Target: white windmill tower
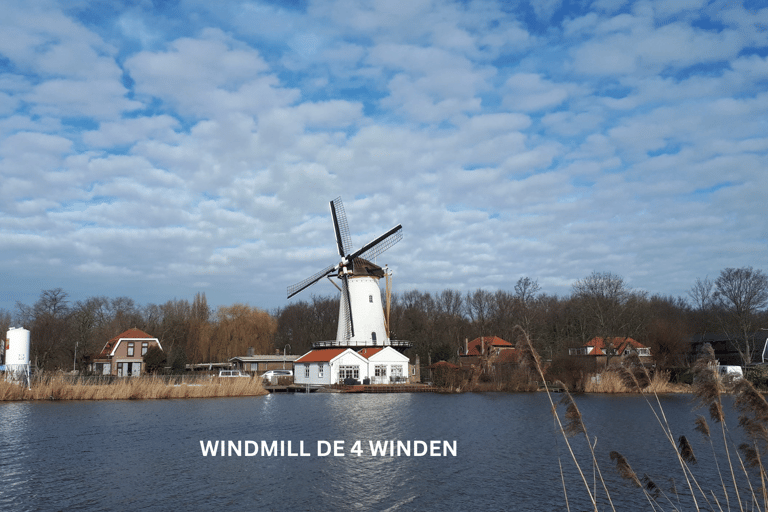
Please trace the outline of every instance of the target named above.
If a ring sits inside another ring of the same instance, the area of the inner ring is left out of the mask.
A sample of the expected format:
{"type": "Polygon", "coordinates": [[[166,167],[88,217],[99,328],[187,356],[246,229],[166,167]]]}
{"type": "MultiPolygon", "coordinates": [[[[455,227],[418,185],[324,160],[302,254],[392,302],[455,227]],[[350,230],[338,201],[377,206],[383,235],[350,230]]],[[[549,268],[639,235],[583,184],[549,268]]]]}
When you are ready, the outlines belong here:
{"type": "Polygon", "coordinates": [[[378,281],[386,275],[385,270],[371,261],[402,239],[402,226],[398,225],[354,252],[343,204],[340,197],[330,203],[338,251],[341,258],[339,262],[294,285],[288,287],[286,295],[290,298],[323,278],[334,275],[342,281],[337,333],[335,341],[314,343],[315,348],[332,347],[350,347],[391,346],[402,351],[411,346],[411,342],[390,340],[387,329],[378,281]]]}

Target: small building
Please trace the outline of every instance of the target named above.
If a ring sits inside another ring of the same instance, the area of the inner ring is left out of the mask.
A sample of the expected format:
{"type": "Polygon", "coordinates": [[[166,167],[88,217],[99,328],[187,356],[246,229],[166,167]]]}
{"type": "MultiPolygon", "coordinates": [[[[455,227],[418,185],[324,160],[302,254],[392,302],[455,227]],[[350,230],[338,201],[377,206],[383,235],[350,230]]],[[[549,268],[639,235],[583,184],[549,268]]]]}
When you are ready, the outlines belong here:
{"type": "Polygon", "coordinates": [[[316,387],[346,383],[350,378],[358,383],[385,384],[408,383],[411,372],[415,377],[418,373],[409,363],[409,358],[391,347],[365,347],[356,352],[350,348],[340,348],[320,349],[312,350],[294,361],[294,383],[298,385],[305,385],[316,387]]]}
{"type": "Polygon", "coordinates": [[[95,373],[102,375],[110,375],[119,377],[140,375],[144,372],[143,357],[151,347],[156,346],[163,350],[158,339],[136,328],[132,328],[109,340],[99,354],[93,357],[88,368],[95,373]]]}
{"type": "Polygon", "coordinates": [[[645,364],[653,363],[650,348],[629,337],[615,337],[609,338],[595,337],[581,347],[569,349],[569,356],[585,356],[594,358],[595,364],[599,366],[606,366],[612,357],[619,357],[635,353],[639,356],[641,362],[645,364]]]}
{"type": "Polygon", "coordinates": [[[313,387],[325,386],[343,383],[349,378],[359,382],[368,378],[368,360],[350,348],[333,348],[331,349],[319,349],[310,351],[296,360],[294,364],[294,383],[298,385],[305,385],[313,387]]]}
{"type": "Polygon", "coordinates": [[[368,360],[368,373],[371,384],[394,384],[407,383],[409,380],[409,358],[391,347],[367,347],[359,350],[358,353],[368,360]]]}
{"type": "Polygon", "coordinates": [[[252,374],[260,375],[269,370],[282,370],[280,369],[294,370],[294,362],[301,356],[295,355],[281,355],[256,355],[240,356],[229,359],[232,368],[252,374]]]}
{"type": "Polygon", "coordinates": [[[467,369],[481,365],[483,362],[492,364],[507,363],[517,363],[519,357],[518,352],[513,344],[502,339],[496,336],[485,336],[474,339],[470,342],[465,340],[464,349],[459,355],[460,362],[462,368],[467,369]]]}

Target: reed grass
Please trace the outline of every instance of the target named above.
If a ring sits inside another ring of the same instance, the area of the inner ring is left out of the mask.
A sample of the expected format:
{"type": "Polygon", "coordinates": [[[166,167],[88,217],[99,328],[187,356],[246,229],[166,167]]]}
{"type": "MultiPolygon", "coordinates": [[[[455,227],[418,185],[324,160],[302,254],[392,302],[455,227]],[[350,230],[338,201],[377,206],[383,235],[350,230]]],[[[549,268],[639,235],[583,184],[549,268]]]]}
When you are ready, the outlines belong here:
{"type": "MultiPolygon", "coordinates": [[[[678,489],[674,482],[680,479],[680,474],[666,475],[673,485],[669,492],[676,498],[676,502],[644,472],[641,479],[625,457],[615,450],[609,453],[619,475],[631,483],[631,487],[640,489],[650,510],[691,510],[768,512],[768,475],[763,457],[768,451],[768,401],[746,378],[736,382],[723,381],[717,374],[712,354],[706,353],[694,366],[694,382],[692,386],[670,383],[668,374],[660,372],[651,376],[636,356],[623,357],[621,364],[604,371],[599,379],[588,379],[585,391],[596,393],[639,393],[645,400],[668,441],[672,455],[677,461],[688,491],[686,501],[681,501],[683,489],[678,489]],[[706,417],[698,416],[694,423],[694,430],[702,434],[711,445],[715,467],[719,480],[711,490],[700,482],[693,468],[700,465],[688,436],[675,437],[665,414],[659,394],[681,392],[693,393],[695,405],[708,410],[711,420],[719,424],[723,446],[719,456],[706,417]],[[739,414],[739,427],[749,441],[737,445],[726,425],[722,397],[726,393],[734,394],[734,408],[739,414]]],[[[572,396],[568,392],[560,404],[565,405],[565,412],[559,412],[551,397],[550,402],[555,420],[556,441],[563,438],[594,510],[598,510],[598,505],[615,510],[611,495],[617,496],[616,489],[609,492],[594,449],[598,440],[591,441],[579,410],[572,396]],[[577,458],[568,437],[584,434],[589,447],[588,461],[581,461],[577,458]],[[582,467],[592,464],[595,483],[592,490],[587,483],[582,467]],[[599,492],[597,481],[603,485],[599,492]]],[[[524,330],[519,329],[518,346],[530,368],[545,380],[541,362],[524,330]]],[[[559,459],[566,509],[571,510],[570,502],[579,494],[568,488],[559,459]]],[[[640,501],[634,509],[642,509],[640,501]]]]}
{"type": "MultiPolygon", "coordinates": [[[[617,394],[624,393],[639,393],[638,388],[633,384],[628,385],[618,369],[610,368],[597,375],[599,379],[593,379],[589,378],[585,384],[584,391],[590,393],[613,393],[617,394]]],[[[649,376],[649,383],[645,390],[650,393],[664,394],[667,393],[691,393],[692,389],[690,385],[670,382],[670,377],[668,372],[657,372],[649,376]]]]}
{"type": "Polygon", "coordinates": [[[0,381],[0,401],[37,400],[127,400],[222,397],[255,396],[267,394],[259,378],[222,378],[214,377],[209,380],[198,380],[176,384],[163,377],[133,377],[125,378],[109,383],[92,383],[85,379],[78,378],[73,381],[60,374],[33,379],[29,388],[15,383],[0,381]]]}

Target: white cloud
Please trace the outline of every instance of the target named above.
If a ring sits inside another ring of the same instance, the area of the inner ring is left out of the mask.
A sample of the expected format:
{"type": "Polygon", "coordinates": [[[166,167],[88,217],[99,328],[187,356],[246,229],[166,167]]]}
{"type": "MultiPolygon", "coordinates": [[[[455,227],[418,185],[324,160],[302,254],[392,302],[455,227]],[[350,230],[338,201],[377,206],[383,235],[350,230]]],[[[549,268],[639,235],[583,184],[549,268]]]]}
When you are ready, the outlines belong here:
{"type": "MultiPolygon", "coordinates": [[[[519,276],[538,277],[548,293],[567,293],[571,283],[595,270],[615,271],[637,286],[659,293],[682,294],[698,278],[728,266],[750,265],[768,270],[760,214],[768,185],[763,177],[768,158],[767,99],[768,60],[759,52],[767,36],[754,27],[766,14],[735,8],[713,13],[692,3],[610,2],[571,5],[572,18],[553,24],[559,3],[537,4],[538,25],[529,32],[524,14],[514,6],[483,2],[310,2],[302,9],[250,2],[217,4],[189,0],[178,5],[178,16],[167,27],[157,21],[169,16],[143,4],[86,27],[54,5],[10,3],[2,21],[0,92],[0,191],[5,199],[0,215],[7,250],[0,259],[0,269],[49,288],[54,275],[77,275],[67,282],[74,297],[135,292],[137,302],[161,301],[205,291],[213,304],[229,304],[241,299],[265,307],[283,304],[284,287],[335,261],[335,248],[327,202],[340,194],[344,199],[354,242],[362,244],[401,222],[406,236],[384,258],[397,273],[396,289],[509,289],[519,276]],[[426,275],[407,261],[427,261],[435,271],[426,275]],[[726,27],[706,26],[710,15],[726,27]]],[[[12,301],[33,302],[30,292],[15,288],[12,301]]]]}
{"type": "Polygon", "coordinates": [[[573,84],[557,84],[542,78],[541,74],[529,73],[519,73],[510,77],[505,84],[503,106],[514,111],[531,112],[559,106],[578,90],[573,84]]]}

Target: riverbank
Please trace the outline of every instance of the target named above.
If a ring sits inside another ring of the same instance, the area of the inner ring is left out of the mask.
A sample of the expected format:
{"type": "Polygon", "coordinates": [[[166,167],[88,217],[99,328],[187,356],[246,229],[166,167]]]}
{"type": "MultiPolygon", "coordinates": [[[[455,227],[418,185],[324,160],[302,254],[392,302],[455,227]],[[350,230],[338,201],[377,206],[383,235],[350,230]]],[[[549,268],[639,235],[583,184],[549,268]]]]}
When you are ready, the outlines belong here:
{"type": "Polygon", "coordinates": [[[127,400],[224,397],[253,396],[266,395],[267,391],[263,388],[260,378],[212,378],[208,380],[183,381],[177,382],[161,377],[148,377],[126,378],[107,383],[93,383],[84,378],[71,379],[61,374],[48,377],[34,379],[29,388],[13,383],[0,381],[0,401],[47,400],[127,400]]]}

